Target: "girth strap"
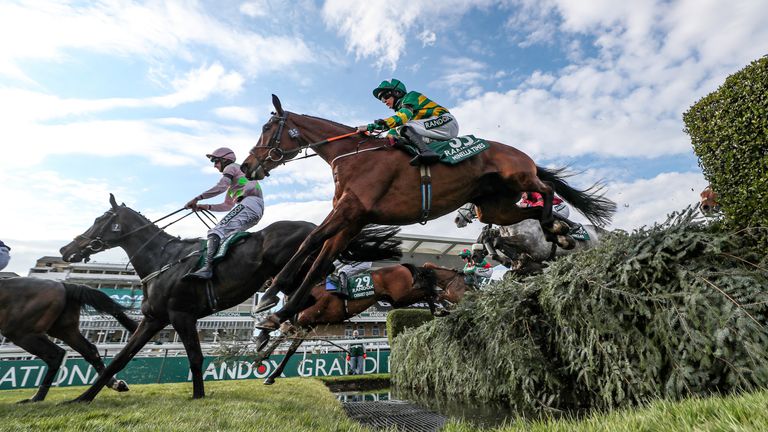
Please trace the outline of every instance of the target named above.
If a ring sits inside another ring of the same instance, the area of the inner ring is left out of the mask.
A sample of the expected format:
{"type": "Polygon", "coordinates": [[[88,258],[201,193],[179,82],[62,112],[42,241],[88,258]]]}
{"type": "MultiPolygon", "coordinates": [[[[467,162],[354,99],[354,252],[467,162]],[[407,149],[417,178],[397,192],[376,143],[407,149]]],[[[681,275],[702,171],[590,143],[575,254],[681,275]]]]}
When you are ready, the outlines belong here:
{"type": "Polygon", "coordinates": [[[206,296],[210,307],[213,312],[217,312],[217,299],[214,290],[213,284],[211,280],[206,280],[205,290],[206,296]]]}
{"type": "Polygon", "coordinates": [[[431,209],[432,199],[431,176],[430,166],[420,165],[421,181],[421,192],[422,200],[421,204],[422,210],[421,219],[419,223],[422,225],[426,225],[431,209]]]}

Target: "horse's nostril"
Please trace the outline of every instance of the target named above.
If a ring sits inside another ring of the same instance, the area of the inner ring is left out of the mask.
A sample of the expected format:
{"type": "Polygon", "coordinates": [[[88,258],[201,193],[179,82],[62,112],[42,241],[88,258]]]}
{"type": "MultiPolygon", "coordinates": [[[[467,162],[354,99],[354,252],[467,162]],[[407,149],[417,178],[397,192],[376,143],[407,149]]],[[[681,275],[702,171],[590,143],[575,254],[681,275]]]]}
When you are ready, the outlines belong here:
{"type": "Polygon", "coordinates": [[[701,206],[702,210],[705,211],[705,212],[710,210],[710,206],[705,204],[701,206]]]}

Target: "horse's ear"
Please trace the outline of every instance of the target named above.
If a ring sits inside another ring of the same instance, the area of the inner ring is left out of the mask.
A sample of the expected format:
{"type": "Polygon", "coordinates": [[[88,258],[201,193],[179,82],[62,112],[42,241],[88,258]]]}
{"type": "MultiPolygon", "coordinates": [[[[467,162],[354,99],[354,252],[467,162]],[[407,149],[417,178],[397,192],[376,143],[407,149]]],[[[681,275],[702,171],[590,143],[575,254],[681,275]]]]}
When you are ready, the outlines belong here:
{"type": "Polygon", "coordinates": [[[275,108],[277,113],[279,116],[283,116],[284,112],[282,108],[281,103],[278,97],[274,94],[272,94],[272,102],[275,108]]]}
{"type": "Polygon", "coordinates": [[[115,199],[114,195],[111,192],[110,195],[110,203],[113,209],[116,210],[117,210],[118,206],[115,199]]]}

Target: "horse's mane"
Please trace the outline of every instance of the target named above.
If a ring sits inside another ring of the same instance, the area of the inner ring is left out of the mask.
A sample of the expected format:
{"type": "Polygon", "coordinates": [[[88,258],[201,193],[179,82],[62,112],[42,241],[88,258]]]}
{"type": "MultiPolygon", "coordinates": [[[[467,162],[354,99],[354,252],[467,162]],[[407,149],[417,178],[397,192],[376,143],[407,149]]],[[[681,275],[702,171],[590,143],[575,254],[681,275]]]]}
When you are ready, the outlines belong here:
{"type": "Polygon", "coordinates": [[[301,114],[302,116],[311,118],[324,121],[340,127],[343,127],[349,129],[354,129],[354,127],[350,126],[331,120],[319,117],[306,114],[301,114]]]}
{"type": "Polygon", "coordinates": [[[158,229],[163,233],[171,236],[175,238],[183,243],[195,244],[195,243],[199,242],[199,238],[182,239],[177,236],[173,236],[155,223],[149,219],[139,211],[127,206],[123,205],[125,208],[130,210],[134,213],[140,217],[140,219],[158,229]]]}

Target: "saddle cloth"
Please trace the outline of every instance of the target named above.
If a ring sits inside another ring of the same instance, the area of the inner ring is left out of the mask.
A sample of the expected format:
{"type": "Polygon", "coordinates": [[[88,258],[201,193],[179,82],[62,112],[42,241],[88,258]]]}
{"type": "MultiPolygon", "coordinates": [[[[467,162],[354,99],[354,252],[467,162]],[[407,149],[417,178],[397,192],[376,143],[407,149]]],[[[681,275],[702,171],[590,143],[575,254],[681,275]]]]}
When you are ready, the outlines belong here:
{"type": "Polygon", "coordinates": [[[576,240],[582,241],[586,241],[590,240],[590,236],[589,234],[583,226],[583,225],[580,224],[576,227],[572,228],[569,234],[572,237],[576,240]]]}
{"type": "MultiPolygon", "coordinates": [[[[248,238],[251,234],[250,232],[242,231],[238,231],[229,235],[221,241],[217,252],[213,260],[214,263],[224,258],[231,247],[242,240],[248,238]]],[[[201,238],[200,257],[197,264],[197,268],[202,266],[207,250],[207,240],[201,238]]]]}
{"type": "Polygon", "coordinates": [[[370,271],[364,271],[348,277],[346,286],[341,289],[338,288],[339,280],[337,276],[333,275],[326,278],[325,285],[326,290],[331,293],[350,300],[357,300],[369,298],[374,296],[374,286],[370,271]]]}
{"type": "Polygon", "coordinates": [[[341,291],[346,294],[347,298],[351,300],[356,300],[374,297],[374,284],[370,271],[364,271],[351,276],[350,275],[347,281],[347,286],[342,289],[341,291]]]}
{"type": "MultiPolygon", "coordinates": [[[[427,145],[436,153],[440,155],[440,162],[449,165],[453,165],[487,150],[490,146],[487,141],[481,138],[477,138],[472,135],[467,135],[444,141],[433,141],[427,145]]],[[[418,155],[417,149],[411,145],[407,145],[403,147],[408,153],[414,156],[418,155]]]]}

